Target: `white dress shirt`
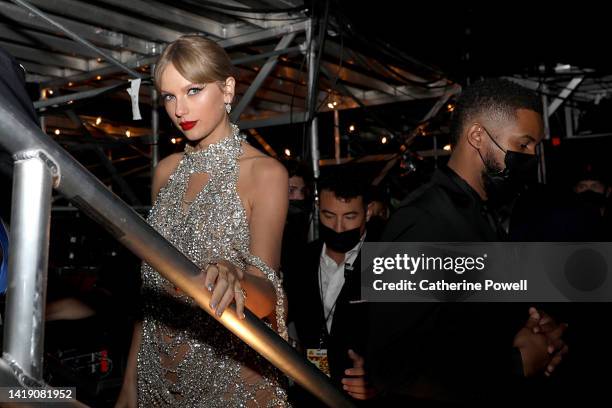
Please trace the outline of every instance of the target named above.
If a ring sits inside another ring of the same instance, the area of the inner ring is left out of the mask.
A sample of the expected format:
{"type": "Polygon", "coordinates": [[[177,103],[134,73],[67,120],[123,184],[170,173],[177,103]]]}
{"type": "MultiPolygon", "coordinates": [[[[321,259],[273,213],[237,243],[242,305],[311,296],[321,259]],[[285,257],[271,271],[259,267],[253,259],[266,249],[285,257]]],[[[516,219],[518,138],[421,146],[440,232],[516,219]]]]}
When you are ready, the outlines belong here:
{"type": "Polygon", "coordinates": [[[339,265],[330,257],[326,254],[326,245],[324,242],[320,258],[319,273],[318,279],[319,283],[320,295],[322,300],[328,333],[330,332],[333,319],[333,315],[335,310],[335,303],[340,293],[345,281],[344,270],[346,264],[352,265],[356,259],[366,234],[364,233],[357,245],[347,252],[346,251],[344,259],[339,265]]]}

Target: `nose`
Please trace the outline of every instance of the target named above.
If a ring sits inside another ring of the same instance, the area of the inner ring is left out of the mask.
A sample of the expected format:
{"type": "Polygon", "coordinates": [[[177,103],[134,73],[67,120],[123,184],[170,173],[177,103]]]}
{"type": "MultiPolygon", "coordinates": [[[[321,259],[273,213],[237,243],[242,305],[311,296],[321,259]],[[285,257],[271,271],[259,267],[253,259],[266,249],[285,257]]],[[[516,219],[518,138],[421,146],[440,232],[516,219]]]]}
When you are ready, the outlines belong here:
{"type": "Polygon", "coordinates": [[[186,101],[183,101],[182,98],[177,98],[175,108],[175,115],[178,119],[188,114],[188,109],[186,101]]]}
{"type": "Polygon", "coordinates": [[[335,222],[334,226],[334,230],[339,233],[341,233],[345,231],[346,229],[343,222],[342,217],[338,217],[338,218],[335,222]]]}

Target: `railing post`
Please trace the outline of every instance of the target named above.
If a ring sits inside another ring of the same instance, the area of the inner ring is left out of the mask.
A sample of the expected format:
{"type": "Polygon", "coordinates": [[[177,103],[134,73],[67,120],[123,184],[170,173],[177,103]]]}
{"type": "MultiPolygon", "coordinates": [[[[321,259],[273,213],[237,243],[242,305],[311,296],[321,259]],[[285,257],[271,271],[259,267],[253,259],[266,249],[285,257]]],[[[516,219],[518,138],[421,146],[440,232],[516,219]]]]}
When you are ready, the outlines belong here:
{"type": "Polygon", "coordinates": [[[4,334],[4,353],[28,375],[36,380],[42,380],[43,371],[42,364],[43,356],[45,309],[50,220],[51,198],[54,176],[57,172],[57,168],[42,150],[27,150],[13,155],[15,159],[10,234],[10,242],[8,288],[6,302],[6,322],[4,334]]]}

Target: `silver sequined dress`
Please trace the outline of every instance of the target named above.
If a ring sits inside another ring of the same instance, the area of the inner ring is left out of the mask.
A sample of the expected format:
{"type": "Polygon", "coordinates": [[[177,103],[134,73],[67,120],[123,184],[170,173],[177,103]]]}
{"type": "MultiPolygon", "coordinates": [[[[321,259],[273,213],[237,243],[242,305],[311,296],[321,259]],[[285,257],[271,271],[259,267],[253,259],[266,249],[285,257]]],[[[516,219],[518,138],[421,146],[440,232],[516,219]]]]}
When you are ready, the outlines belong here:
{"type": "MultiPolygon", "coordinates": [[[[142,269],[144,311],[142,343],[138,355],[138,402],[140,407],[170,406],[185,407],[288,407],[283,375],[279,371],[199,307],[189,298],[176,292],[173,285],[144,262],[142,269]]],[[[273,284],[277,292],[276,320],[270,324],[286,339],[282,287],[274,271],[249,252],[250,235],[246,214],[237,192],[237,186],[242,137],[234,125],[233,134],[203,150],[196,151],[188,146],[182,159],[166,185],[160,191],[147,220],[162,235],[195,263],[204,268],[210,260],[226,259],[243,268],[251,264],[260,269],[273,284]],[[192,173],[208,173],[208,182],[187,209],[182,202],[192,173]]]]}

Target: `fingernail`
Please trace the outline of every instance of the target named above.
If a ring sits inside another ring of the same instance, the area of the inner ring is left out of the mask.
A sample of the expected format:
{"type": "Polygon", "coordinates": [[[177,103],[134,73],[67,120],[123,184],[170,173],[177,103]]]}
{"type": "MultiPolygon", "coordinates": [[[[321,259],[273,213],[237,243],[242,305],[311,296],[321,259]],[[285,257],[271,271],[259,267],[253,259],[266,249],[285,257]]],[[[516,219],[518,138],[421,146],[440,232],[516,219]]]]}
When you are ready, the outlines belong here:
{"type": "Polygon", "coordinates": [[[246,317],[245,313],[242,313],[241,316],[242,319],[244,320],[246,317]]]}
{"type": "Polygon", "coordinates": [[[216,308],[216,304],[217,303],[214,302],[210,303],[210,305],[211,309],[215,309],[216,308]]]}
{"type": "Polygon", "coordinates": [[[212,293],[214,286],[213,284],[209,284],[207,287],[210,293],[211,291],[212,293]]]}
{"type": "Polygon", "coordinates": [[[221,316],[223,312],[220,310],[219,309],[216,313],[217,316],[220,317],[221,317],[221,316]]]}

